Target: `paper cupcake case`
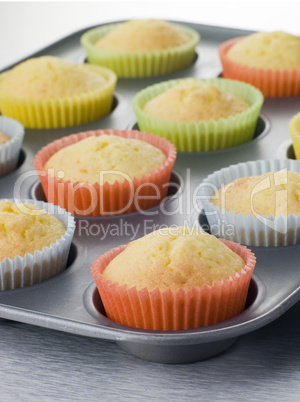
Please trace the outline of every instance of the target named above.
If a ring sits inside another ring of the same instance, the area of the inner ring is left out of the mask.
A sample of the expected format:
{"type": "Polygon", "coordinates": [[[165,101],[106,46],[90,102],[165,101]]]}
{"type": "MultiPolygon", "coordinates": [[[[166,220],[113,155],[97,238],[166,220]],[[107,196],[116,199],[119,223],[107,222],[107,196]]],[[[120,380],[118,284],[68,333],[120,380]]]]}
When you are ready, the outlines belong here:
{"type": "Polygon", "coordinates": [[[44,247],[42,251],[37,250],[32,254],[26,253],[24,257],[16,256],[14,259],[6,258],[0,263],[0,290],[8,290],[26,287],[42,282],[62,272],[66,267],[68,257],[71,244],[75,229],[75,221],[73,217],[63,209],[57,206],[40,201],[29,199],[15,200],[17,199],[8,199],[16,204],[23,203],[31,203],[51,214],[63,222],[66,227],[66,232],[62,237],[48,247],[44,247]]]}
{"type": "Polygon", "coordinates": [[[176,151],[173,145],[167,141],[157,136],[139,131],[113,130],[98,130],[94,131],[84,132],[62,138],[51,143],[38,152],[34,161],[34,166],[37,171],[47,200],[66,209],[74,215],[88,216],[111,215],[116,215],[134,212],[150,208],[158,204],[166,198],[171,174],[176,157],[176,151]],[[96,183],[72,183],[55,177],[45,171],[44,166],[48,159],[59,150],[69,145],[73,144],[90,136],[98,136],[103,134],[116,135],[125,138],[138,139],[146,142],[158,148],[166,154],[167,159],[161,166],[154,171],[140,177],[136,177],[131,181],[126,180],[122,182],[115,181],[113,184],[107,183],[102,184],[96,183]],[[158,193],[159,199],[155,198],[158,193]]]}
{"type": "Polygon", "coordinates": [[[102,274],[109,262],[124,250],[126,246],[120,246],[108,252],[96,259],[92,266],[92,274],[100,295],[107,316],[112,320],[121,324],[136,328],[156,330],[186,330],[211,325],[228,319],[242,312],[245,306],[249,285],[256,261],[255,255],[245,247],[229,241],[220,240],[245,260],[245,266],[241,272],[225,280],[213,283],[212,286],[205,285],[201,288],[193,287],[188,291],[181,287],[177,292],[170,289],[162,292],[158,289],[149,292],[146,288],[139,290],[130,288],[126,285],[121,286],[106,279],[102,274]]]}
{"type": "MultiPolygon", "coordinates": [[[[19,121],[27,128],[55,128],[72,126],[86,123],[100,118],[108,114],[111,110],[114,90],[116,85],[117,78],[115,73],[103,67],[86,65],[85,67],[104,77],[107,81],[105,85],[98,89],[79,95],[62,98],[44,99],[28,99],[9,96],[0,92],[0,108],[3,115],[14,118],[19,121]]],[[[0,75],[0,81],[1,81],[7,72],[0,75]]]]}
{"type": "Polygon", "coordinates": [[[24,136],[24,128],[21,123],[10,118],[0,116],[0,131],[12,138],[11,140],[0,146],[0,177],[5,175],[9,173],[15,169],[18,163],[21,148],[24,136]]]}
{"type": "Polygon", "coordinates": [[[283,169],[300,173],[300,161],[284,160],[259,160],[233,165],[215,172],[204,179],[202,184],[199,189],[198,194],[201,198],[201,202],[211,229],[212,234],[250,246],[283,246],[300,244],[300,212],[298,215],[290,214],[286,217],[281,215],[275,218],[271,215],[267,217],[259,216],[252,214],[246,216],[242,213],[236,214],[232,211],[228,212],[224,209],[221,209],[210,201],[211,197],[224,185],[242,177],[262,175],[269,172],[276,172],[283,169]]]}
{"type": "Polygon", "coordinates": [[[265,97],[282,97],[300,95],[300,70],[274,70],[250,67],[243,65],[231,60],[227,56],[227,51],[244,37],[240,38],[235,38],[225,42],[219,47],[219,54],[223,68],[223,72],[222,74],[224,78],[229,78],[245,82],[250,84],[261,90],[265,97]]]}
{"type": "Polygon", "coordinates": [[[140,130],[153,133],[167,139],[174,144],[177,150],[183,152],[197,152],[218,150],[236,146],[250,141],[253,137],[257,121],[263,102],[263,97],[260,91],[250,85],[236,81],[217,78],[218,79],[204,79],[198,80],[213,84],[221,90],[228,92],[240,97],[249,103],[250,107],[243,112],[227,118],[222,118],[217,121],[212,120],[208,122],[174,122],[156,118],[144,113],[143,108],[146,103],[172,87],[191,78],[166,81],[149,87],[139,92],[135,97],[133,101],[133,106],[137,119],[140,130]]]}
{"type": "Polygon", "coordinates": [[[87,58],[90,63],[104,66],[114,71],[119,77],[126,78],[148,77],[171,73],[185,68],[192,64],[194,57],[195,48],[200,39],[200,35],[193,29],[180,25],[172,24],[182,31],[187,34],[190,39],[187,43],[177,47],[158,51],[144,52],[127,52],[113,51],[98,49],[95,45],[96,42],[121,24],[119,23],[115,24],[110,24],[95,28],[88,31],[81,37],[81,43],[87,54],[87,58]]]}
{"type": "Polygon", "coordinates": [[[300,113],[299,113],[293,117],[290,121],[288,127],[289,131],[293,144],[294,151],[297,159],[300,159],[300,113]]]}

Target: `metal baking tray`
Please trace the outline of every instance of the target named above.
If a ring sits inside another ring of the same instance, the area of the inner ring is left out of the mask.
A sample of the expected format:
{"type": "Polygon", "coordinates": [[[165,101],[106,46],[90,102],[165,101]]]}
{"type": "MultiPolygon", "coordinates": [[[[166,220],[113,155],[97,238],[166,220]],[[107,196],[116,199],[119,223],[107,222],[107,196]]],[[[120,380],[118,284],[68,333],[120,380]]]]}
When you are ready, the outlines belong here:
{"type": "MultiPolygon", "coordinates": [[[[70,254],[67,269],[61,274],[43,283],[22,289],[0,292],[0,317],[85,336],[94,337],[116,342],[122,348],[133,355],[146,360],[165,363],[184,363],[196,361],[213,356],[225,350],[241,335],[257,329],[273,321],[300,300],[300,280],[299,259],[300,245],[285,247],[251,247],[257,257],[257,263],[250,287],[245,311],[232,319],[212,326],[191,330],[167,332],[136,329],[120,325],[108,319],[105,315],[98,292],[91,276],[90,269],[95,258],[112,248],[131,241],[163,226],[180,225],[200,225],[205,223],[205,215],[199,212],[201,206],[192,202],[192,196],[204,177],[212,172],[228,165],[251,160],[282,158],[295,158],[287,127],[289,119],[300,110],[299,97],[278,99],[266,99],[258,123],[254,139],[248,143],[231,149],[201,153],[178,153],[172,176],[168,199],[160,206],[148,210],[147,214],[135,213],[114,217],[76,217],[77,226],[70,254]]],[[[1,179],[1,198],[30,198],[45,199],[33,164],[33,158],[37,151],[46,144],[64,136],[82,131],[105,128],[118,129],[138,128],[131,104],[134,95],[146,86],[169,79],[186,77],[217,78],[222,72],[217,50],[220,43],[232,37],[247,35],[252,32],[196,24],[182,23],[200,32],[201,40],[197,48],[193,65],[185,70],[166,76],[141,79],[118,79],[113,109],[110,115],[97,121],[79,126],[61,129],[41,130],[27,129],[17,170],[1,179]]],[[[73,34],[30,56],[55,55],[77,63],[85,62],[86,55],[79,42],[80,37],[88,28],[73,34]]]]}

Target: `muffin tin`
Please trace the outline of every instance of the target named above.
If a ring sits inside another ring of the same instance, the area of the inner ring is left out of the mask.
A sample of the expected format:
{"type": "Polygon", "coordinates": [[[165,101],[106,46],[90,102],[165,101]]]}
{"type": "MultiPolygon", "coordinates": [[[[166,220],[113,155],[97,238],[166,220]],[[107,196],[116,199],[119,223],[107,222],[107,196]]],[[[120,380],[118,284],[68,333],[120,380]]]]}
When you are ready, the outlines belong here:
{"type": "MultiPolygon", "coordinates": [[[[245,144],[224,150],[199,153],[178,153],[172,176],[168,199],[160,205],[144,212],[110,217],[76,217],[76,230],[69,257],[67,269],[59,275],[40,284],[27,288],[0,292],[0,317],[71,333],[114,341],[126,351],[142,359],[165,363],[185,363],[200,360],[217,354],[225,350],[241,335],[262,327],[281,315],[300,299],[299,245],[282,247],[251,247],[258,259],[250,287],[245,311],[232,319],[212,326],[192,330],[168,332],[140,330],[123,326],[113,322],[105,316],[99,295],[90,272],[91,265],[98,256],[108,250],[164,226],[189,224],[209,229],[199,198],[193,199],[197,194],[197,188],[204,178],[214,171],[232,164],[259,159],[294,158],[288,131],[288,120],[299,111],[300,104],[298,98],[265,99],[253,141],[245,144]]],[[[199,31],[201,38],[193,66],[171,75],[144,79],[118,79],[113,110],[107,117],[84,125],[69,128],[40,130],[26,129],[24,142],[17,170],[1,178],[1,198],[32,198],[44,201],[44,195],[37,175],[33,167],[33,156],[46,144],[66,135],[88,130],[101,129],[132,129],[137,127],[131,103],[135,94],[144,87],[169,79],[188,77],[214,78],[220,75],[222,70],[217,51],[219,44],[230,38],[249,34],[251,32],[183,23],[188,26],[199,31]]],[[[86,56],[79,42],[80,37],[88,28],[71,35],[31,56],[51,54],[79,63],[84,62],[86,56]]]]}

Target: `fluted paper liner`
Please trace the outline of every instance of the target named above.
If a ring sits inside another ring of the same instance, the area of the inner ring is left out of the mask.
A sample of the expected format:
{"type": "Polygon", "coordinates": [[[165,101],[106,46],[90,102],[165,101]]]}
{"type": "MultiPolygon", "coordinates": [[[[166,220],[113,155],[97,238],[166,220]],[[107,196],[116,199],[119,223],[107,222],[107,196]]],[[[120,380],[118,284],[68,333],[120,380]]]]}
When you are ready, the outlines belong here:
{"type": "Polygon", "coordinates": [[[226,118],[222,118],[217,121],[212,120],[208,122],[203,121],[199,122],[174,122],[153,117],[143,111],[144,105],[149,101],[169,89],[182,82],[196,79],[188,78],[167,81],[153,85],[139,92],[135,97],[133,101],[133,106],[137,119],[140,130],[153,133],[167,139],[174,144],[177,150],[183,152],[197,152],[217,150],[236,146],[248,142],[253,138],[257,121],[263,102],[263,97],[260,91],[250,85],[236,81],[217,78],[218,79],[204,79],[200,80],[214,85],[223,91],[239,96],[250,104],[249,108],[241,113],[226,118]]]}
{"type": "Polygon", "coordinates": [[[0,131],[12,138],[4,144],[0,146],[0,176],[3,176],[9,173],[15,169],[18,163],[21,148],[24,136],[24,128],[21,123],[10,118],[0,116],[0,131]]]}
{"type": "Polygon", "coordinates": [[[250,84],[261,90],[265,97],[282,97],[300,95],[300,70],[295,69],[291,70],[286,69],[282,70],[277,70],[249,67],[238,63],[227,57],[228,50],[235,44],[245,38],[241,37],[229,40],[223,43],[219,48],[219,54],[223,68],[223,72],[222,74],[224,78],[229,78],[245,82],[250,84]]]}
{"type": "Polygon", "coordinates": [[[294,151],[296,156],[296,159],[300,159],[300,113],[299,113],[296,115],[290,120],[288,128],[293,144],[294,151]]]}
{"type": "MultiPolygon", "coordinates": [[[[70,96],[63,98],[53,98],[39,99],[21,98],[4,94],[0,91],[0,110],[3,115],[14,118],[19,121],[27,128],[55,128],[71,126],[83,124],[100,118],[106,115],[111,111],[114,91],[117,79],[115,73],[103,67],[87,65],[85,67],[102,76],[106,79],[106,83],[98,89],[84,93],[80,95],[70,96]]],[[[0,77],[0,82],[4,75],[8,73],[3,73],[0,77]]]]}
{"type": "Polygon", "coordinates": [[[148,77],[171,73],[185,68],[192,64],[194,57],[195,48],[200,39],[198,32],[190,28],[181,25],[173,24],[179,29],[188,35],[190,39],[188,42],[180,46],[162,50],[143,52],[127,52],[103,50],[96,47],[95,43],[114,29],[121,24],[117,23],[102,26],[92,29],[83,34],[81,38],[81,43],[85,50],[90,63],[104,66],[114,71],[120,77],[127,78],[148,77]]]}
{"type": "Polygon", "coordinates": [[[204,179],[198,190],[198,195],[211,228],[212,234],[250,246],[282,246],[300,244],[300,210],[298,215],[290,214],[287,216],[280,215],[276,218],[272,215],[265,217],[261,215],[250,214],[245,217],[243,213],[235,214],[233,210],[229,212],[214,205],[210,200],[215,193],[224,185],[242,177],[262,175],[269,172],[276,172],[283,169],[300,173],[300,161],[286,160],[260,160],[232,165],[215,172],[204,179]]]}
{"type": "Polygon", "coordinates": [[[44,247],[42,251],[37,250],[32,254],[26,253],[24,257],[17,256],[13,259],[7,258],[0,262],[0,290],[7,290],[21,288],[36,284],[46,280],[62,272],[66,267],[68,257],[71,244],[75,229],[75,222],[73,217],[64,210],[57,206],[40,201],[29,199],[23,199],[19,200],[13,199],[8,199],[16,204],[23,203],[28,203],[33,204],[51,214],[63,222],[66,227],[66,233],[48,247],[44,247]]]}
{"type": "Polygon", "coordinates": [[[39,175],[42,186],[46,197],[48,201],[60,206],[75,215],[93,216],[106,215],[113,215],[129,213],[150,208],[158,204],[166,198],[171,174],[176,157],[176,151],[173,145],[164,139],[154,135],[135,130],[131,131],[123,130],[98,130],[94,131],[83,132],[65,137],[49,144],[40,150],[35,157],[34,161],[34,165],[39,175]],[[132,181],[126,180],[123,182],[116,181],[112,184],[105,182],[104,184],[94,183],[74,183],[57,178],[48,173],[44,168],[45,164],[51,156],[59,150],[69,145],[73,144],[90,136],[98,136],[103,134],[116,135],[125,138],[142,140],[158,148],[165,153],[167,158],[165,162],[154,171],[140,177],[135,177],[132,181]]]}
{"type": "Polygon", "coordinates": [[[126,246],[120,246],[106,253],[95,260],[92,266],[92,274],[100,295],[107,316],[112,320],[121,324],[142,329],[159,330],[184,330],[207,326],[221,322],[241,313],[244,309],[251,277],[256,263],[255,255],[245,247],[229,241],[220,240],[227,246],[244,259],[245,265],[242,271],[231,277],[215,283],[201,287],[193,287],[189,290],[182,288],[176,291],[169,289],[163,292],[158,289],[149,292],[147,288],[138,291],[136,287],[130,288],[126,285],[121,286],[106,279],[102,274],[109,262],[124,250],[126,246]]]}

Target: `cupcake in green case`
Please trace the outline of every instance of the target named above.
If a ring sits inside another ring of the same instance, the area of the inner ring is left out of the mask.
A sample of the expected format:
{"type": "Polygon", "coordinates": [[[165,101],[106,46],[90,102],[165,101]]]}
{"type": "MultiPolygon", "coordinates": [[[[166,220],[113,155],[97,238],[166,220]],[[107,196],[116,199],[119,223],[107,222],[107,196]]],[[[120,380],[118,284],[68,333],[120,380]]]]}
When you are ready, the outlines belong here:
{"type": "Polygon", "coordinates": [[[232,80],[219,78],[206,80],[189,78],[185,79],[172,80],[153,85],[139,92],[133,100],[133,106],[140,130],[156,134],[169,140],[175,145],[178,151],[187,152],[197,152],[217,150],[236,146],[250,141],[253,137],[257,121],[264,99],[262,93],[251,85],[232,80]]]}
{"type": "Polygon", "coordinates": [[[150,19],[148,20],[137,20],[105,25],[87,31],[81,38],[81,43],[87,54],[87,58],[90,63],[104,66],[111,69],[120,77],[132,78],[137,77],[148,77],[171,73],[185,68],[192,64],[194,57],[195,48],[200,39],[198,32],[188,27],[159,20],[150,19]]]}

